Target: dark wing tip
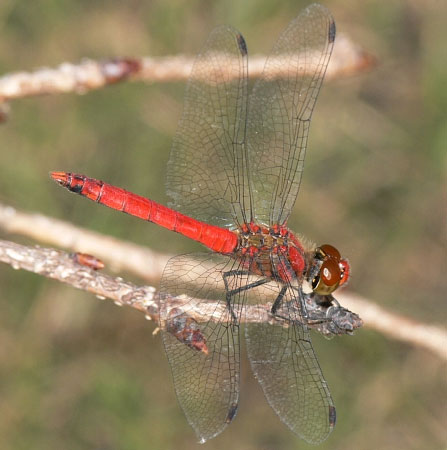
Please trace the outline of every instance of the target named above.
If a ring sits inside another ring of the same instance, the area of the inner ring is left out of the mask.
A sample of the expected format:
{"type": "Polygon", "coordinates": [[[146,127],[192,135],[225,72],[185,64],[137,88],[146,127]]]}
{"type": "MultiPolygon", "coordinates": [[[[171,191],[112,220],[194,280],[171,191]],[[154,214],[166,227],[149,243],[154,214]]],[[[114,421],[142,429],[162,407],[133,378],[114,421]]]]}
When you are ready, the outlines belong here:
{"type": "Polygon", "coordinates": [[[336,422],[336,410],[334,406],[330,405],[329,408],[329,425],[332,430],[335,426],[336,422]]]}
{"type": "Polygon", "coordinates": [[[242,56],[246,56],[248,52],[246,42],[243,36],[239,33],[236,36],[237,41],[240,52],[242,56]]]}
{"type": "Polygon", "coordinates": [[[332,18],[329,25],[328,39],[329,43],[333,43],[335,39],[336,31],[336,27],[335,22],[332,18]]]}
{"type": "Polygon", "coordinates": [[[231,405],[226,418],[226,423],[228,424],[233,420],[236,415],[238,408],[238,404],[236,403],[231,404],[231,405]]]}

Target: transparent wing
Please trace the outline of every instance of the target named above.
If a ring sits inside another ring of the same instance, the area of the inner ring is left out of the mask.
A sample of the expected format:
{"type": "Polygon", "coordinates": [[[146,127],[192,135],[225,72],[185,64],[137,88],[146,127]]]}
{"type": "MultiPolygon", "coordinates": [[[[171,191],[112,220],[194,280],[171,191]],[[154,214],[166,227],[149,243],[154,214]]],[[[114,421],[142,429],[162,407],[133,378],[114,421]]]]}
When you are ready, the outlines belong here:
{"type": "Polygon", "coordinates": [[[183,115],[175,137],[167,172],[167,194],[173,199],[169,206],[185,214],[214,225],[223,226],[231,226],[245,222],[245,209],[249,207],[246,198],[248,191],[244,174],[245,157],[244,153],[247,99],[247,50],[245,42],[240,33],[231,27],[226,26],[217,28],[212,32],[200,54],[196,58],[186,90],[183,115]]]}
{"type": "Polygon", "coordinates": [[[335,24],[328,10],[321,5],[312,4],[290,23],[286,30],[282,33],[266,63],[262,78],[257,81],[250,97],[247,133],[247,141],[249,152],[249,163],[252,175],[255,216],[258,222],[268,224],[285,223],[295,202],[300,184],[312,112],[322,83],[332,50],[335,34],[335,24]]]}
{"type": "MultiPolygon", "coordinates": [[[[163,341],[171,368],[177,397],[189,423],[194,429],[201,443],[219,434],[232,420],[237,412],[239,393],[239,366],[240,362],[239,323],[244,294],[237,294],[227,300],[224,280],[225,274],[238,272],[240,263],[221,255],[206,253],[199,253],[174,257],[168,263],[164,272],[160,289],[160,320],[163,333],[163,341]]],[[[238,287],[247,281],[247,276],[229,276],[226,280],[228,289],[238,291],[238,287]]]]}
{"type": "MultiPolygon", "coordinates": [[[[270,299],[275,292],[276,308],[275,316],[283,319],[288,328],[263,322],[260,318],[245,325],[248,356],[255,376],[258,380],[270,405],[279,417],[291,430],[309,443],[318,444],[328,437],[335,424],[335,408],[312,346],[306,322],[305,308],[301,296],[299,281],[295,278],[288,284],[272,281],[268,285],[270,299]]],[[[288,260],[272,255],[272,264],[276,267],[282,267],[281,272],[292,273],[288,260]]],[[[249,298],[250,304],[265,304],[266,295],[260,290],[254,289],[249,298]]]]}

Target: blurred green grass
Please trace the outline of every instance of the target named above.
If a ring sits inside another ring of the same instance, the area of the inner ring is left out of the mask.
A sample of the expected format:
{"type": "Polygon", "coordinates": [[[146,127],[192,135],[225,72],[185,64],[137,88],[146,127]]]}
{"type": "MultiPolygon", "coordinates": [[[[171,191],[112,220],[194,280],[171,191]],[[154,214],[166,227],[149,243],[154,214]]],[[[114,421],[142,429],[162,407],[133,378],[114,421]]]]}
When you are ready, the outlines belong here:
{"type": "MultiPolygon", "coordinates": [[[[349,288],[396,312],[434,324],[445,324],[445,245],[447,106],[445,18],[447,7],[440,2],[376,1],[360,2],[335,0],[326,3],[336,19],[338,32],[345,32],[378,57],[380,65],[370,73],[324,84],[313,119],[303,184],[289,226],[315,241],[334,243],[350,260],[354,272],[349,288]]],[[[168,367],[158,336],[152,337],[154,326],[135,313],[33,275],[0,265],[0,449],[146,449],[195,448],[199,447],[177,404],[168,367]]],[[[166,252],[179,254],[199,247],[177,235],[69,195],[48,179],[48,170],[80,171],[165,203],[164,178],[173,133],[181,113],[184,86],[181,82],[161,85],[136,83],[118,85],[82,96],[70,95],[25,99],[13,102],[10,120],[0,128],[0,200],[23,210],[36,211],[166,252]]],[[[241,30],[247,40],[250,54],[267,53],[288,22],[305,6],[305,2],[233,1],[114,1],[36,0],[32,2],[4,1],[0,4],[0,73],[79,61],[82,57],[102,58],[119,56],[197,53],[211,28],[228,22],[241,30]]],[[[315,335],[314,344],[338,410],[338,426],[321,449],[439,449],[447,447],[445,365],[429,353],[394,341],[369,330],[361,330],[354,336],[327,341],[315,335]]],[[[293,436],[271,411],[244,360],[241,407],[236,419],[222,435],[206,444],[208,449],[273,449],[312,448],[293,436]]],[[[30,241],[0,232],[1,238],[30,241]]]]}

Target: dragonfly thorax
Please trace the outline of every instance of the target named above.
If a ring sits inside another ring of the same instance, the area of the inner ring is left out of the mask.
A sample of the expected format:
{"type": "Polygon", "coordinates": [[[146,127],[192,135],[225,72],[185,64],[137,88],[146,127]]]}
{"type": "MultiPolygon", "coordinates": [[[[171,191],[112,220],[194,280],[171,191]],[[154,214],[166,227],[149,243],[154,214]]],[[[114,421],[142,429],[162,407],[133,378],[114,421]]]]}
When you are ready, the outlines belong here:
{"type": "Polygon", "coordinates": [[[270,227],[253,223],[245,224],[238,229],[239,243],[236,253],[238,257],[243,258],[249,265],[249,270],[256,274],[274,278],[279,278],[286,282],[295,277],[301,278],[306,271],[308,258],[302,245],[298,239],[287,227],[276,225],[270,227]]]}
{"type": "Polygon", "coordinates": [[[321,295],[328,295],[347,282],[350,272],[349,262],[341,257],[337,249],[327,243],[319,247],[305,248],[297,237],[287,227],[276,225],[270,227],[253,223],[242,225],[237,231],[239,243],[235,253],[237,257],[243,260],[243,265],[251,272],[258,275],[279,279],[284,282],[290,282],[294,279],[305,279],[311,286],[314,292],[321,295]]]}

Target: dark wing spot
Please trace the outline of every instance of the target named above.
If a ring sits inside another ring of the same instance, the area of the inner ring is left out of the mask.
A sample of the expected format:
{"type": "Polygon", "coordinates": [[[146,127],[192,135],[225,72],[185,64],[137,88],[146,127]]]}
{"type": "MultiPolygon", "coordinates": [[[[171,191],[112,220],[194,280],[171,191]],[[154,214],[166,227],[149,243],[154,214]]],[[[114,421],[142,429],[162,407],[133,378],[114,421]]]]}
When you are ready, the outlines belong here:
{"type": "Polygon", "coordinates": [[[336,411],[335,407],[331,405],[330,407],[329,405],[329,425],[331,429],[335,427],[336,421],[336,411]]]}
{"type": "Polygon", "coordinates": [[[227,413],[226,423],[230,423],[234,418],[237,412],[238,406],[236,403],[233,403],[230,407],[228,414],[227,413]]]}
{"type": "Polygon", "coordinates": [[[237,34],[237,37],[236,35],[238,46],[242,56],[246,56],[248,52],[247,47],[245,40],[241,34],[237,34]]]}
{"type": "Polygon", "coordinates": [[[329,28],[328,39],[329,43],[333,43],[335,39],[336,31],[336,26],[334,21],[332,20],[330,24],[329,23],[329,28]]]}

